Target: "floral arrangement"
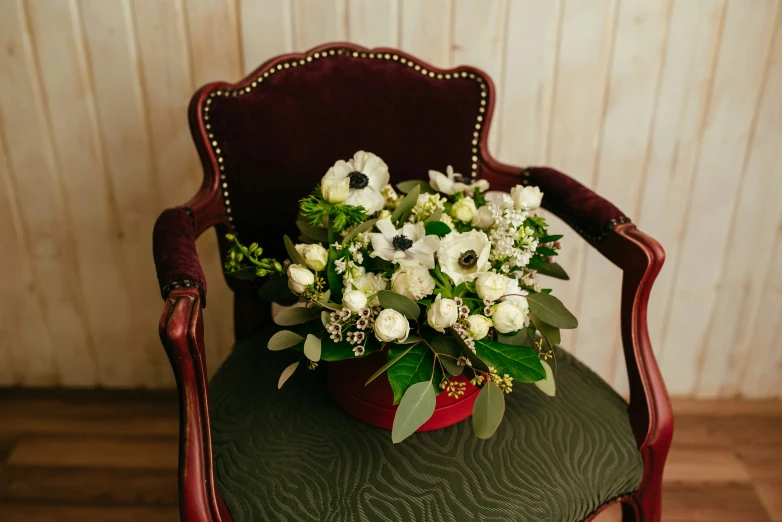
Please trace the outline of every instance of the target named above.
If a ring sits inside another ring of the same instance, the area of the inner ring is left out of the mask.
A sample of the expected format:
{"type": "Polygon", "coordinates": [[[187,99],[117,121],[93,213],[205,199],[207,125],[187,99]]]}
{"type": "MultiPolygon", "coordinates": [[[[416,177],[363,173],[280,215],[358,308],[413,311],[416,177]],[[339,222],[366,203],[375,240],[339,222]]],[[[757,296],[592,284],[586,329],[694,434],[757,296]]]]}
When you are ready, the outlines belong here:
{"type": "Polygon", "coordinates": [[[298,244],[283,236],[290,261],[280,262],[264,257],[258,244],[243,246],[233,234],[226,236],[231,243],[224,270],[237,278],[269,277],[258,293],[281,304],[304,304],[282,310],[274,319],[283,328],[269,339],[269,350],[296,349],[303,353],[302,359],[285,369],[279,380],[280,388],[305,358],[311,370],[321,361],[342,361],[386,349],[386,362],[366,383],[386,373],[398,407],[391,435],[395,443],[403,440],[431,418],[439,392],[456,399],[464,395],[467,384],[481,388],[472,410],[475,435],[486,439],[494,433],[504,414],[504,395],[512,391],[514,383],[535,383],[545,394],[555,395],[553,346],[560,342],[560,329],[577,327],[577,320],[547,289],[541,288],[540,274],[567,279],[566,273],[552,260],[560,247],[560,235],[549,235],[545,219],[536,213],[543,196],[538,187],[515,186],[510,193],[487,193],[490,185],[484,180],[468,180],[448,167],[445,173],[429,170],[429,182],[417,180],[390,185],[388,165],[376,155],[359,150],[350,160],[335,162],[312,193],[300,201],[298,244]]]}

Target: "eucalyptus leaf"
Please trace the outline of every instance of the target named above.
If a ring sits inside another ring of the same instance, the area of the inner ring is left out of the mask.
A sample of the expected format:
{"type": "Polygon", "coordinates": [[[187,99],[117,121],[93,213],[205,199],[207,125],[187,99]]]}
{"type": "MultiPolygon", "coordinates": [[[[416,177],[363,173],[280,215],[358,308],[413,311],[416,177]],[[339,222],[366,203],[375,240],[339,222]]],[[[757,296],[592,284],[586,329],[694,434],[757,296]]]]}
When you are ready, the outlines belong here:
{"type": "Polygon", "coordinates": [[[389,290],[383,290],[378,293],[378,298],[382,307],[385,308],[390,308],[399,312],[410,319],[416,320],[420,314],[420,309],[417,303],[411,299],[407,297],[389,290]]]}
{"type": "Polygon", "coordinates": [[[440,356],[438,353],[438,359],[443,366],[447,374],[453,376],[457,376],[462,374],[464,370],[464,366],[459,365],[453,357],[444,354],[440,356]]]}
{"type": "Polygon", "coordinates": [[[390,351],[388,355],[389,357],[386,363],[382,366],[366,381],[365,386],[369,384],[384,372],[398,361],[411,350],[414,346],[409,346],[405,349],[400,351],[392,357],[390,351]]]}
{"type": "Polygon", "coordinates": [[[522,346],[516,346],[504,344],[484,338],[475,342],[477,356],[489,366],[495,367],[498,374],[508,374],[514,379],[521,382],[535,382],[545,378],[545,372],[540,362],[538,353],[535,349],[522,346]]]}
{"type": "Polygon", "coordinates": [[[280,389],[286,381],[290,378],[297,368],[300,362],[299,360],[285,368],[280,376],[278,383],[278,389],[280,389]]]}
{"type": "Polygon", "coordinates": [[[440,221],[443,213],[441,209],[436,209],[427,219],[426,217],[425,222],[429,222],[440,221]]]}
{"type": "Polygon", "coordinates": [[[300,343],[305,338],[294,332],[287,330],[282,330],[275,333],[269,340],[267,346],[270,351],[277,351],[287,349],[300,343]]]}
{"type": "Polygon", "coordinates": [[[561,335],[559,329],[542,321],[536,314],[529,312],[529,316],[532,323],[535,327],[548,342],[550,346],[558,346],[561,341],[561,335]]]}
{"type": "Polygon", "coordinates": [[[400,352],[405,352],[398,361],[387,369],[388,379],[394,394],[394,404],[399,403],[405,392],[412,384],[426,380],[429,381],[433,379],[434,357],[433,353],[423,342],[409,347],[405,345],[390,345],[388,353],[389,360],[396,357],[400,352]]]}
{"type": "Polygon", "coordinates": [[[542,392],[551,397],[554,397],[556,392],[556,386],[555,382],[554,373],[550,365],[545,361],[540,361],[546,373],[545,379],[538,381],[534,383],[542,392]]]}
{"type": "Polygon", "coordinates": [[[264,282],[258,290],[257,296],[260,300],[277,303],[283,306],[291,306],[295,304],[299,301],[299,297],[293,294],[290,290],[288,284],[288,278],[280,274],[272,274],[264,282]]]}
{"type": "Polygon", "coordinates": [[[401,193],[407,194],[412,191],[416,187],[418,187],[421,193],[434,193],[434,191],[431,187],[426,181],[420,180],[409,180],[398,183],[397,187],[401,193]]]}
{"type": "Polygon", "coordinates": [[[505,403],[504,394],[494,382],[489,381],[483,387],[475,401],[472,416],[473,429],[477,437],[483,439],[489,439],[495,432],[503,418],[505,410],[505,403]]]}
{"type": "Polygon", "coordinates": [[[311,361],[316,362],[320,361],[321,357],[321,339],[312,334],[308,334],[305,341],[304,346],[304,353],[307,358],[311,361]]]}
{"type": "Polygon", "coordinates": [[[537,272],[543,275],[559,279],[565,280],[569,280],[569,276],[561,266],[557,263],[547,263],[545,267],[538,268],[537,272]]]}
{"type": "Polygon", "coordinates": [[[313,227],[308,221],[301,219],[296,221],[296,224],[302,234],[318,242],[324,243],[328,243],[328,232],[325,228],[317,227],[313,227]]]}
{"type": "Polygon", "coordinates": [[[419,428],[430,418],[434,412],[436,401],[436,395],[431,381],[425,381],[414,384],[408,388],[403,397],[396,412],[392,428],[392,443],[399,443],[415,432],[419,428]]]}
{"type": "Polygon", "coordinates": [[[455,330],[449,329],[452,338],[462,350],[462,354],[471,362],[473,368],[480,371],[486,372],[490,371],[488,365],[466,345],[464,341],[455,330]]]}
{"type": "Polygon", "coordinates": [[[330,317],[330,313],[324,310],[322,310],[320,315],[321,321],[324,327],[327,327],[328,325],[331,321],[330,317]]]}
{"type": "Polygon", "coordinates": [[[371,219],[359,225],[346,235],[342,243],[347,244],[358,235],[368,230],[371,230],[377,221],[377,219],[371,219]]]}
{"type": "Polygon", "coordinates": [[[548,294],[540,293],[531,293],[526,296],[530,312],[534,314],[544,322],[554,327],[566,329],[572,329],[578,327],[578,320],[565,307],[557,298],[548,294]]]}
{"type": "Polygon", "coordinates": [[[302,307],[292,307],[281,310],[274,318],[275,323],[281,326],[290,326],[305,323],[314,319],[317,317],[314,312],[310,309],[302,307]]]}
{"type": "Polygon", "coordinates": [[[391,218],[392,224],[406,220],[405,216],[410,212],[415,205],[421,191],[420,186],[416,186],[406,196],[392,214],[391,218]]]}
{"type": "Polygon", "coordinates": [[[283,237],[285,247],[289,257],[294,264],[299,264],[305,266],[307,265],[304,260],[295,248],[293,243],[290,238],[286,234],[283,237]]]}
{"type": "Polygon", "coordinates": [[[430,344],[432,349],[439,354],[446,354],[456,358],[462,355],[462,348],[457,344],[456,340],[446,336],[438,335],[433,338],[430,344]]]}
{"type": "Polygon", "coordinates": [[[441,221],[429,221],[424,223],[426,235],[435,235],[441,238],[451,232],[451,229],[448,225],[441,221]]]}

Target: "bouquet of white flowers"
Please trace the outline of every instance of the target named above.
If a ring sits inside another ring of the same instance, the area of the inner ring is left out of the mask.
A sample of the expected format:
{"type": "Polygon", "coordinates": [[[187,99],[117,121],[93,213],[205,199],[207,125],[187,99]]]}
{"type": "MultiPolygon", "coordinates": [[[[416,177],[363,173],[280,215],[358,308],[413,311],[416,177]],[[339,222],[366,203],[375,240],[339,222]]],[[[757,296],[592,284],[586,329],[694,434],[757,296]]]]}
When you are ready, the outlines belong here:
{"type": "MultiPolygon", "coordinates": [[[[282,304],[304,304],[279,311],[274,320],[282,328],[269,339],[269,350],[295,349],[302,352],[312,370],[319,361],[343,361],[385,349],[385,362],[366,383],[386,373],[397,407],[391,436],[396,443],[413,433],[432,416],[439,392],[458,400],[468,386],[481,388],[472,412],[475,434],[486,439],[494,433],[504,413],[504,398],[515,382],[534,383],[545,393],[554,395],[553,347],[560,342],[560,329],[577,327],[577,319],[540,284],[539,274],[568,279],[564,271],[552,260],[560,247],[560,235],[549,235],[545,219],[536,213],[544,196],[538,188],[517,186],[508,193],[488,193],[488,181],[466,179],[448,167],[445,173],[429,170],[429,182],[416,180],[390,185],[388,165],[376,155],[362,151],[330,168],[312,194],[300,200],[299,244],[283,236],[290,262],[264,258],[258,244],[243,246],[233,234],[226,236],[232,245],[225,263],[226,273],[243,278],[269,277],[259,292],[282,304]]],[[[299,365],[298,361],[282,372],[280,387],[299,365]]]]}

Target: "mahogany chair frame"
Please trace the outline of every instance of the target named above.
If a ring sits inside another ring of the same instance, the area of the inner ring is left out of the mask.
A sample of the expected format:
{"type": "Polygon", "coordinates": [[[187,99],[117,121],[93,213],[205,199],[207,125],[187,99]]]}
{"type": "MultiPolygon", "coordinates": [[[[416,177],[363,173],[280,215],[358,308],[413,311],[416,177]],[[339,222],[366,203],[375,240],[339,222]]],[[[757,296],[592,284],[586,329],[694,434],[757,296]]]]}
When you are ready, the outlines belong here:
{"type": "MultiPolygon", "coordinates": [[[[642,482],[636,493],[603,506],[587,520],[591,520],[601,511],[616,502],[622,503],[623,519],[646,522],[659,521],[661,517],[661,493],[663,469],[673,435],[673,415],[668,395],[651,346],[647,326],[647,305],[652,285],[664,261],[664,251],[656,241],[642,232],[621,213],[597,230],[590,223],[590,210],[574,213],[556,205],[556,188],[544,202],[544,207],[561,217],[605,257],[623,271],[621,302],[621,334],[630,386],[629,418],[644,466],[642,482]]],[[[159,325],[159,334],[171,364],[177,384],[180,406],[179,496],[181,520],[187,522],[231,522],[232,518],[216,486],[212,454],[202,311],[205,301],[205,288],[190,280],[160,281],[165,302],[159,325]]],[[[237,91],[247,88],[257,77],[284,62],[337,51],[382,54],[390,53],[415,63],[436,74],[459,74],[466,72],[482,76],[489,89],[485,128],[489,128],[494,100],[494,87],[488,75],[474,68],[439,69],[395,49],[367,49],[348,42],[322,45],[307,52],[282,55],[266,62],[238,83],[211,83],[198,90],[191,101],[189,109],[190,128],[204,167],[203,183],[196,195],[182,207],[190,217],[191,233],[195,238],[214,225],[232,230],[232,223],[222,198],[217,158],[210,147],[202,109],[210,93],[219,90],[237,91]]],[[[494,189],[507,190],[518,183],[527,184],[531,178],[548,193],[545,182],[557,179],[593,201],[603,204],[608,203],[588,189],[555,170],[514,167],[497,162],[488,152],[486,131],[480,137],[478,162],[481,176],[490,180],[494,189]]]]}

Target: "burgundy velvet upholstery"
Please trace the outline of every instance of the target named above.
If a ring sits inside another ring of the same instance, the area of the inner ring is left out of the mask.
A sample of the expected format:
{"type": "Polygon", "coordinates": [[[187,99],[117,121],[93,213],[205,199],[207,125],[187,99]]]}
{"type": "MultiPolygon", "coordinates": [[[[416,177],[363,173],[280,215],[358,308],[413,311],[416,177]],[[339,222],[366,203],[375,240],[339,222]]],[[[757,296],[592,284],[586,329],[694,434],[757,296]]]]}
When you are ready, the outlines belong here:
{"type": "Polygon", "coordinates": [[[489,165],[482,174],[491,184],[494,189],[507,190],[520,183],[524,185],[538,186],[544,194],[543,206],[566,222],[589,241],[599,241],[610,227],[619,223],[629,221],[623,212],[611,203],[590,189],[562,172],[546,167],[528,167],[524,169],[513,169],[503,165],[489,165]]]}
{"type": "Polygon", "coordinates": [[[153,234],[153,253],[159,285],[162,291],[168,285],[175,283],[185,286],[185,281],[195,282],[200,286],[202,297],[202,304],[205,303],[207,284],[197,253],[195,241],[196,235],[192,218],[188,212],[182,208],[167,209],[160,215],[155,224],[153,234]]]}
{"type": "Polygon", "coordinates": [[[466,177],[471,173],[473,139],[481,98],[478,83],[470,78],[446,79],[432,78],[399,61],[353,57],[346,53],[317,60],[271,74],[258,86],[238,96],[212,98],[208,123],[223,157],[226,188],[230,195],[225,198],[238,233],[244,242],[257,241],[271,255],[284,256],[281,232],[295,236],[296,201],[307,195],[337,159],[349,159],[358,149],[372,152],[386,160],[394,182],[415,178],[426,179],[429,168],[444,171],[449,164],[466,177]]]}

